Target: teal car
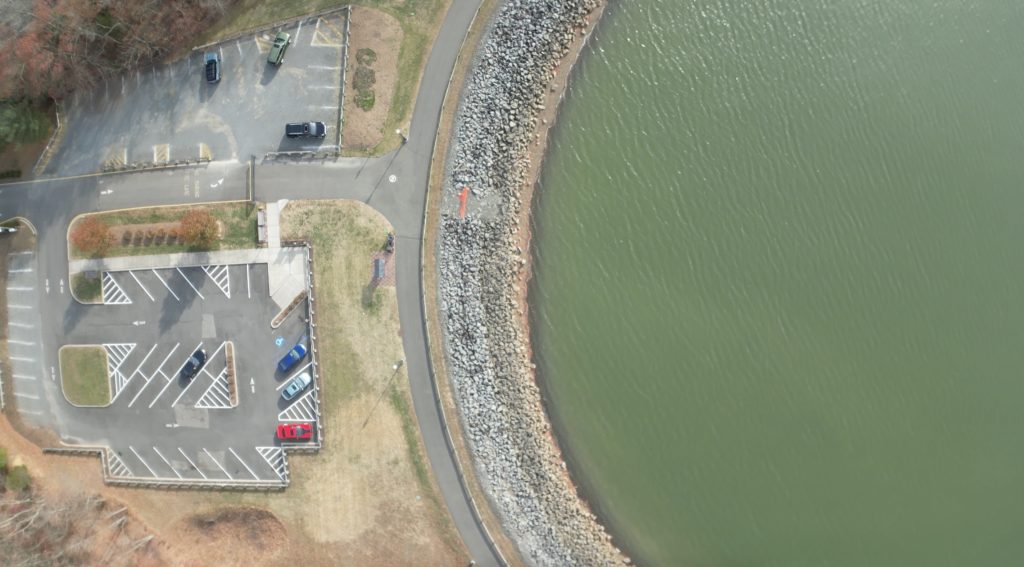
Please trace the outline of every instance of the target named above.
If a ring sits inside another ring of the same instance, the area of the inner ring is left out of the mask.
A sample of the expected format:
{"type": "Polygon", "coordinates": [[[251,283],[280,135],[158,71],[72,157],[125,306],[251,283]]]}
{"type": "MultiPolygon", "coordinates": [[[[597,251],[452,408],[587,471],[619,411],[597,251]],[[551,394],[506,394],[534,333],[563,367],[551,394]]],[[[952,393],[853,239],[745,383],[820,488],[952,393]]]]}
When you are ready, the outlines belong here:
{"type": "Polygon", "coordinates": [[[268,63],[275,65],[279,65],[283,63],[286,50],[288,46],[291,43],[290,34],[282,31],[276,33],[272,46],[268,55],[268,63]]]}

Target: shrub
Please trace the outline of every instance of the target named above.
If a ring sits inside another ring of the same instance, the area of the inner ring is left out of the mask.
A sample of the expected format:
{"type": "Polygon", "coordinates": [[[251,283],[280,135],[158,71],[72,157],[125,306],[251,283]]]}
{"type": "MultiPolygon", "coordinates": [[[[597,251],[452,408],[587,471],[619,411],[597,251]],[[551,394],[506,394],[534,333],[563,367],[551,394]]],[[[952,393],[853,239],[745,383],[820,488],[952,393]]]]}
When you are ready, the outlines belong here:
{"type": "Polygon", "coordinates": [[[0,447],[0,471],[6,470],[7,460],[7,454],[6,449],[0,447]]]}
{"type": "Polygon", "coordinates": [[[5,483],[6,490],[13,492],[27,490],[30,481],[27,469],[24,465],[14,466],[8,473],[5,483]]]}
{"type": "Polygon", "coordinates": [[[364,91],[372,87],[375,82],[375,72],[370,68],[362,66],[358,66],[354,72],[353,86],[356,91],[364,91]]]}
{"type": "Polygon", "coordinates": [[[356,106],[364,111],[368,111],[372,109],[375,103],[375,94],[373,90],[357,92],[355,99],[356,106]]]}
{"type": "Polygon", "coordinates": [[[179,229],[183,242],[191,247],[204,248],[208,248],[216,241],[218,231],[217,222],[214,216],[204,209],[193,209],[186,213],[182,218],[179,224],[179,229]]]}
{"type": "Polygon", "coordinates": [[[110,246],[111,234],[109,226],[97,217],[89,216],[78,222],[72,231],[70,237],[73,246],[86,255],[95,256],[102,256],[110,246]]]}
{"type": "Polygon", "coordinates": [[[121,237],[121,241],[122,245],[130,245],[132,238],[132,231],[128,230],[123,230],[121,237]]]}
{"type": "Polygon", "coordinates": [[[377,58],[377,54],[371,48],[360,48],[356,53],[356,60],[359,65],[366,65],[368,66],[373,65],[377,58]]]}

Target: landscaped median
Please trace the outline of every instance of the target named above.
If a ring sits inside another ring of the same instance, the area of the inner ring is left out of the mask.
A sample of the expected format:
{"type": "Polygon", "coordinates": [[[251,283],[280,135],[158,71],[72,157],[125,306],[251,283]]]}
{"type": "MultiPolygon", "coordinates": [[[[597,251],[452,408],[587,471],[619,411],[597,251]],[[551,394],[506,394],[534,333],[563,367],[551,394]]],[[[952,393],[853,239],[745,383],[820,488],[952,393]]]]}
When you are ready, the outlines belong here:
{"type": "Polygon", "coordinates": [[[75,406],[101,407],[109,405],[111,396],[109,378],[107,371],[107,354],[103,346],[89,345],[66,345],[59,350],[59,359],[62,390],[66,399],[75,406]]]}
{"type": "MultiPolygon", "coordinates": [[[[193,206],[171,206],[131,209],[81,215],[74,219],[68,229],[68,260],[76,260],[220,250],[249,249],[258,247],[257,220],[257,206],[246,201],[193,206]]],[[[69,280],[72,296],[82,303],[102,303],[102,282],[100,273],[70,271],[69,280]]]]}
{"type": "Polygon", "coordinates": [[[177,206],[142,208],[81,215],[72,222],[68,230],[69,260],[80,259],[177,253],[183,252],[255,248],[257,244],[257,223],[256,206],[248,201],[194,206],[177,206]]]}

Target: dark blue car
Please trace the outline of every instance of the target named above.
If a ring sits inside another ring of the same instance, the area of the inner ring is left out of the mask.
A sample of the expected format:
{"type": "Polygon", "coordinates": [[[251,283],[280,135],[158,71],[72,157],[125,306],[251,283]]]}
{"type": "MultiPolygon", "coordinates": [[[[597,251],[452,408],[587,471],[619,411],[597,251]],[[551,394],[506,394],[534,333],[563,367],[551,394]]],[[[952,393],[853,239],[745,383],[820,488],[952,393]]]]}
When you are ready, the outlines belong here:
{"type": "Polygon", "coordinates": [[[277,367],[279,372],[284,373],[291,369],[293,367],[307,355],[307,349],[303,344],[299,343],[294,346],[279,362],[277,367]]]}

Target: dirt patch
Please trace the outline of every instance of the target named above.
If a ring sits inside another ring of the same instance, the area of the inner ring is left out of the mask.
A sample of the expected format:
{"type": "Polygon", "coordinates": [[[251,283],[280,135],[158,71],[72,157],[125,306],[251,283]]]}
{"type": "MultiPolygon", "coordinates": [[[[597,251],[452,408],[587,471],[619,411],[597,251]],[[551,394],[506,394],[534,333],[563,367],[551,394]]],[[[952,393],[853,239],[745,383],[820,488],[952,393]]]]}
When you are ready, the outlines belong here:
{"type": "Polygon", "coordinates": [[[280,520],[267,510],[246,506],[230,506],[192,515],[182,519],[173,531],[175,540],[191,541],[194,548],[193,553],[201,554],[205,564],[233,564],[237,565],[258,563],[268,555],[277,555],[287,544],[287,530],[280,520]]]}
{"type": "Polygon", "coordinates": [[[350,33],[349,57],[346,67],[346,79],[344,109],[343,145],[354,150],[367,151],[378,145],[384,138],[386,124],[398,74],[398,59],[404,34],[400,22],[389,14],[370,8],[355,6],[352,10],[350,33]],[[357,74],[363,77],[368,73],[372,75],[372,85],[358,90],[372,89],[373,102],[367,111],[366,105],[358,105],[357,74]]]}

